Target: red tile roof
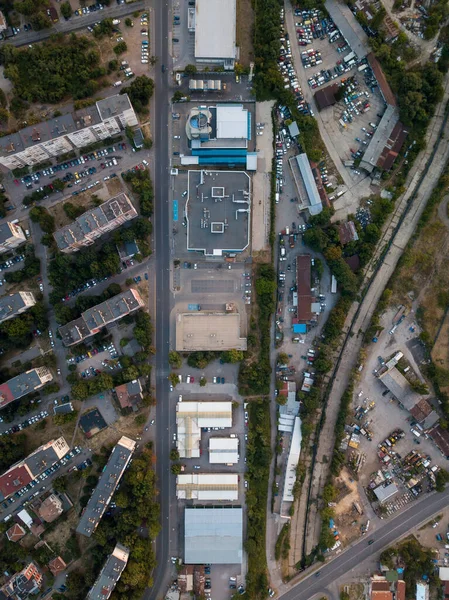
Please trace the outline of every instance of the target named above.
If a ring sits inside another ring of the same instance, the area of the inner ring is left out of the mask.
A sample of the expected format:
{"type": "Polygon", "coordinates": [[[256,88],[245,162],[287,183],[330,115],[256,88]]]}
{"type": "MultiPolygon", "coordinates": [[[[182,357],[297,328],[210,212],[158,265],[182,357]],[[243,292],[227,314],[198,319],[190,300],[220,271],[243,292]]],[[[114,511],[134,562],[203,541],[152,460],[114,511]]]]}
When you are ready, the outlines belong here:
{"type": "Polygon", "coordinates": [[[33,478],[30,472],[26,466],[18,466],[11,469],[1,476],[0,477],[0,492],[4,499],[8,497],[32,481],[33,478]]]}
{"type": "Polygon", "coordinates": [[[58,556],[54,559],[48,563],[48,566],[53,575],[55,576],[66,569],[67,565],[66,564],[62,558],[58,556]]]}
{"type": "Polygon", "coordinates": [[[16,542],[26,535],[26,531],[20,524],[16,523],[13,526],[6,531],[6,535],[9,541],[14,542],[16,542]]]}
{"type": "Polygon", "coordinates": [[[397,585],[397,587],[396,600],[405,600],[406,596],[405,597],[406,586],[405,581],[401,580],[398,580],[397,585]]]}
{"type": "Polygon", "coordinates": [[[397,106],[396,99],[387,80],[379,62],[378,62],[373,53],[369,53],[367,56],[368,61],[372,69],[380,88],[382,94],[387,104],[393,106],[397,106]]]}
{"type": "Polygon", "coordinates": [[[311,306],[313,299],[311,292],[311,259],[310,255],[299,255],[297,258],[297,289],[298,301],[297,318],[298,322],[307,322],[311,320],[312,316],[311,306]]]}

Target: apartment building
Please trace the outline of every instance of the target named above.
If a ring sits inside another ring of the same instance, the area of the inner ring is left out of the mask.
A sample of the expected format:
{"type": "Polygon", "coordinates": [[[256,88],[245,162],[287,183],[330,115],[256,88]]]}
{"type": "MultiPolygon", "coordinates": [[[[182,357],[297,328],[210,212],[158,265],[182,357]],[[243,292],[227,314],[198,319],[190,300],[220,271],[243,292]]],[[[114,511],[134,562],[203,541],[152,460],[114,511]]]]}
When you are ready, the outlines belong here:
{"type": "Polygon", "coordinates": [[[15,377],[0,385],[0,410],[10,403],[30,393],[39,389],[49,382],[52,381],[53,377],[50,371],[47,367],[43,366],[43,367],[34,368],[15,377]]]}
{"type": "Polygon", "coordinates": [[[122,574],[122,573],[126,566],[130,552],[128,548],[118,543],[115,547],[112,553],[108,558],[99,576],[87,596],[87,600],[107,600],[110,596],[122,574]]]}
{"type": "Polygon", "coordinates": [[[0,224],[0,254],[11,250],[21,245],[26,241],[26,237],[22,229],[19,225],[9,222],[4,223],[0,224]]]}
{"type": "Polygon", "coordinates": [[[0,501],[4,500],[28,484],[39,475],[61,459],[70,451],[70,449],[64,438],[61,437],[55,440],[52,440],[39,447],[27,457],[11,466],[4,474],[0,476],[0,501]]]}
{"type": "Polygon", "coordinates": [[[69,346],[77,344],[89,337],[96,334],[105,326],[116,321],[140,308],[144,307],[144,303],[137,290],[131,289],[115,296],[104,302],[93,307],[82,313],[81,317],[59,328],[59,333],[65,346],[69,346]]]}
{"type": "Polygon", "coordinates": [[[38,124],[27,127],[15,133],[0,138],[0,164],[7,168],[12,169],[35,165],[71,151],[82,148],[88,145],[118,134],[127,126],[134,127],[138,121],[127,93],[110,97],[99,101],[94,105],[72,113],[68,113],[38,124]]]}
{"type": "Polygon", "coordinates": [[[25,600],[32,595],[36,595],[40,591],[43,580],[43,575],[36,565],[32,562],[31,562],[19,572],[14,574],[5,585],[0,588],[0,598],[5,598],[13,600],[25,600]]]}
{"type": "Polygon", "coordinates": [[[108,461],[93,492],[77,526],[76,532],[90,538],[96,529],[120,481],[136,447],[136,442],[125,436],[122,437],[112,451],[108,461]]]}
{"type": "Polygon", "coordinates": [[[7,295],[0,298],[0,323],[7,320],[15,317],[29,309],[31,307],[35,305],[36,301],[32,292],[21,291],[16,293],[7,295]]]}
{"type": "Polygon", "coordinates": [[[109,199],[99,206],[91,210],[85,212],[72,223],[60,229],[53,234],[58,247],[63,252],[68,253],[75,252],[84,247],[91,245],[100,237],[104,234],[119,227],[124,223],[136,217],[138,213],[126,194],[122,193],[109,199]]]}

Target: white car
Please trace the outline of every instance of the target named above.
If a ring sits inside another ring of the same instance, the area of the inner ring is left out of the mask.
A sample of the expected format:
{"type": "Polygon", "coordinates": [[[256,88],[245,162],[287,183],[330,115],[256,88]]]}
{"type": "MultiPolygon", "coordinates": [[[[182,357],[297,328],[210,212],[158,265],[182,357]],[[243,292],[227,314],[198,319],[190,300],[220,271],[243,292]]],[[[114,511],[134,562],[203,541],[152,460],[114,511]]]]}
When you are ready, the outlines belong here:
{"type": "Polygon", "coordinates": [[[179,395],[178,400],[178,402],[182,402],[183,398],[182,395],[179,395]]]}
{"type": "Polygon", "coordinates": [[[40,291],[43,292],[44,288],[42,283],[40,283],[39,286],[40,291]]]}

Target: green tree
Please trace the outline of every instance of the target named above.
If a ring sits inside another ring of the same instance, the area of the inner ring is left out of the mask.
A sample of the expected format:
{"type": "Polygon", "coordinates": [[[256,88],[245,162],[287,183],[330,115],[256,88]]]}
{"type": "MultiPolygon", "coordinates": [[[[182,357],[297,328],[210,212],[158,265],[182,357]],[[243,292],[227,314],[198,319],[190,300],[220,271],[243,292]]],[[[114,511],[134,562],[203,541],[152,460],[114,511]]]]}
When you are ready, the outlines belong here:
{"type": "Polygon", "coordinates": [[[170,452],[170,460],[175,461],[179,460],[180,458],[179,452],[178,450],[173,448],[170,452]]]}
{"type": "Polygon", "coordinates": [[[130,85],[126,89],[133,106],[137,112],[142,112],[149,102],[153,94],[154,88],[154,84],[153,80],[145,75],[142,75],[135,78],[130,85]]]}
{"type": "Polygon", "coordinates": [[[436,480],[436,486],[435,488],[437,492],[443,492],[447,483],[448,483],[449,479],[449,474],[446,470],[441,468],[436,474],[435,478],[436,480]]]}
{"type": "Polygon", "coordinates": [[[135,421],[136,425],[140,426],[145,424],[146,420],[146,419],[145,415],[141,414],[135,417],[135,421]]]}
{"type": "Polygon", "coordinates": [[[67,487],[66,477],[62,476],[61,476],[54,479],[52,485],[54,490],[58,492],[65,492],[67,487]]]}
{"type": "Polygon", "coordinates": [[[180,354],[178,352],[174,351],[170,351],[169,354],[169,363],[172,368],[177,369],[181,368],[182,364],[182,358],[180,354]]]}
{"type": "Polygon", "coordinates": [[[125,41],[121,41],[115,45],[113,49],[114,53],[117,55],[118,55],[122,54],[128,50],[128,49],[127,45],[125,41]]]}
{"type": "Polygon", "coordinates": [[[69,1],[66,1],[61,3],[60,8],[61,14],[65,19],[69,19],[72,15],[73,12],[69,1]]]}
{"type": "Polygon", "coordinates": [[[221,360],[226,363],[230,363],[234,364],[242,361],[244,357],[244,353],[241,351],[233,349],[230,350],[222,352],[221,356],[221,360]]]}
{"type": "Polygon", "coordinates": [[[129,18],[129,17],[125,19],[125,24],[127,27],[131,27],[133,26],[133,22],[131,18],[129,18]]]}
{"type": "Polygon", "coordinates": [[[287,353],[283,352],[282,352],[278,354],[277,360],[277,364],[280,365],[288,365],[289,361],[289,357],[287,353]]]}
{"type": "Polygon", "coordinates": [[[180,464],[179,463],[175,463],[171,465],[171,473],[175,475],[177,475],[181,473],[182,472],[181,470],[182,468],[180,464]]]}
{"type": "Polygon", "coordinates": [[[171,373],[168,378],[173,387],[176,387],[179,381],[178,379],[178,375],[175,373],[171,373]]]}
{"type": "Polygon", "coordinates": [[[207,384],[207,380],[204,376],[200,378],[199,384],[201,387],[205,387],[207,384]]]}
{"type": "Polygon", "coordinates": [[[196,66],[192,64],[187,64],[184,70],[184,72],[187,76],[191,76],[197,73],[197,68],[196,66]]]}

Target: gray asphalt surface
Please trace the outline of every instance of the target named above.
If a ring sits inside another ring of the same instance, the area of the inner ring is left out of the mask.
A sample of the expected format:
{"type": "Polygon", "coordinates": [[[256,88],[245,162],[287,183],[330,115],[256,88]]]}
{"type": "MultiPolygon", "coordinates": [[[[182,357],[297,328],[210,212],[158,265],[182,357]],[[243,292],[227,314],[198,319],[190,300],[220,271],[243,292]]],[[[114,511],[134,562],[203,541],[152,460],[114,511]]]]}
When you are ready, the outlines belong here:
{"type": "Polygon", "coordinates": [[[57,33],[66,33],[86,28],[90,25],[91,26],[96,22],[108,18],[121,18],[133,13],[135,11],[146,9],[146,4],[143,0],[137,2],[119,5],[112,5],[101,11],[97,11],[81,16],[73,16],[67,21],[63,18],[50,29],[46,29],[38,31],[25,32],[22,28],[19,34],[6,40],[1,40],[1,44],[7,43],[18,47],[38,42],[44,40],[57,33]]]}
{"type": "Polygon", "coordinates": [[[378,553],[395,542],[421,523],[425,522],[447,506],[449,499],[449,487],[444,492],[440,494],[434,493],[427,495],[420,501],[411,505],[411,507],[394,518],[388,521],[371,536],[367,536],[330,562],[317,570],[305,579],[294,585],[292,589],[279,597],[285,600],[308,600],[344,575],[350,575],[352,569],[374,554],[378,553]],[[368,546],[368,542],[373,539],[374,543],[368,546]]]}
{"type": "Polygon", "coordinates": [[[156,430],[157,474],[160,503],[161,530],[156,541],[157,566],[153,574],[154,586],[145,593],[144,598],[149,600],[164,597],[169,575],[169,550],[171,523],[170,507],[173,494],[174,477],[170,471],[171,432],[167,432],[170,426],[169,383],[167,378],[169,373],[168,361],[169,343],[170,287],[169,212],[169,147],[168,132],[170,87],[169,82],[171,61],[169,57],[168,37],[170,9],[167,2],[155,2],[153,12],[155,39],[155,55],[158,59],[154,80],[155,86],[154,143],[158,151],[154,177],[155,201],[154,229],[156,256],[156,392],[157,403],[156,414],[156,430]],[[166,72],[161,72],[164,65],[166,72]]]}

